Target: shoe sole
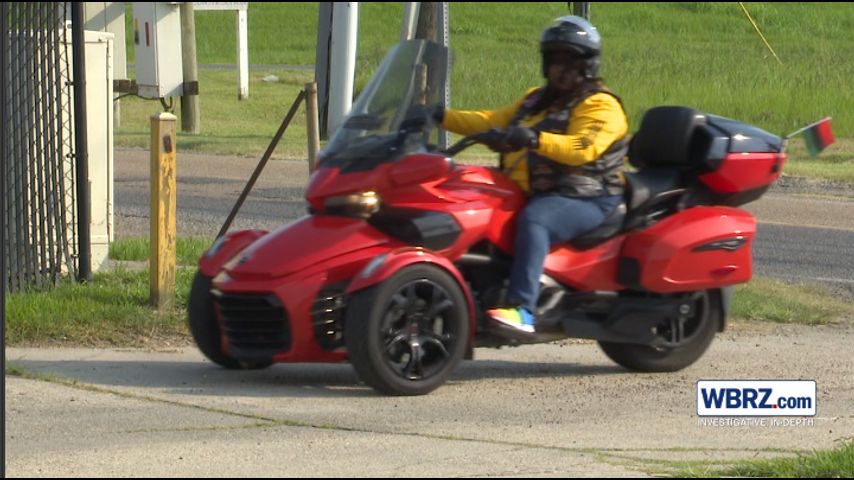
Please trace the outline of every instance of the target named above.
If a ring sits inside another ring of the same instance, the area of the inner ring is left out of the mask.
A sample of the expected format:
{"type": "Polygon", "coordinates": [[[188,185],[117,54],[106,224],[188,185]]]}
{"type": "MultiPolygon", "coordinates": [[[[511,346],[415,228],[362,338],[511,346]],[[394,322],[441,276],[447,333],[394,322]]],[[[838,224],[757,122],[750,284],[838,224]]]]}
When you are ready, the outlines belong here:
{"type": "Polygon", "coordinates": [[[489,318],[490,332],[503,337],[523,341],[531,341],[536,339],[537,335],[535,330],[529,331],[518,328],[516,325],[509,325],[491,317],[489,318]]]}
{"type": "Polygon", "coordinates": [[[533,334],[535,330],[534,326],[521,325],[514,323],[507,322],[495,317],[489,317],[492,321],[505,327],[517,330],[521,332],[533,334]]]}

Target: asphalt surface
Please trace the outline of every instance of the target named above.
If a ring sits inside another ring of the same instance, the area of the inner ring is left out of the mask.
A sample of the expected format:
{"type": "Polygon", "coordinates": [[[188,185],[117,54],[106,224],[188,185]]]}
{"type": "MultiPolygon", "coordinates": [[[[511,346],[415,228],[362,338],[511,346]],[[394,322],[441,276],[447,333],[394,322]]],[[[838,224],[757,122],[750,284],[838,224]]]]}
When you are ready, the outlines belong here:
{"type": "MultiPolygon", "coordinates": [[[[755,274],[789,280],[826,283],[842,295],[854,296],[854,192],[837,187],[831,196],[822,195],[826,188],[789,187],[773,189],[759,200],[744,207],[757,216],[759,225],[754,247],[755,274]]],[[[178,236],[214,237],[224,222],[259,160],[245,157],[216,157],[183,153],[178,159],[178,236]]],[[[305,214],[304,192],[308,175],[306,162],[274,160],[269,162],[236,219],[232,228],[259,228],[271,230],[305,214]]],[[[116,155],[115,206],[115,226],[118,237],[148,236],[149,187],[148,151],[140,150],[119,150],[116,155]]]]}
{"type": "MultiPolygon", "coordinates": [[[[31,377],[6,376],[5,464],[7,477],[83,476],[244,477],[293,476],[492,476],[537,477],[653,475],[681,460],[726,462],[738,459],[795,454],[832,446],[854,436],[854,319],[843,319],[839,324],[821,327],[738,324],[718,336],[702,359],[684,371],[668,374],[634,374],[617,367],[590,341],[570,341],[497,350],[477,348],[474,361],[464,362],[448,383],[426,397],[405,398],[381,397],[359,382],[350,365],[280,365],[253,372],[225,371],[209,363],[192,347],[141,349],[6,349],[5,360],[31,377]],[[704,379],[810,379],[818,383],[817,416],[800,425],[765,422],[705,422],[696,415],[696,381],[704,379]]],[[[817,196],[812,192],[775,190],[748,207],[761,222],[755,251],[756,274],[824,282],[845,296],[852,279],[853,195],[817,196]]],[[[179,235],[214,235],[258,160],[181,154],[179,158],[179,235]]],[[[234,226],[273,228],[302,214],[306,168],[302,162],[273,160],[234,226]]],[[[148,153],[141,151],[116,152],[116,236],[145,236],[148,231],[148,153]]]]}

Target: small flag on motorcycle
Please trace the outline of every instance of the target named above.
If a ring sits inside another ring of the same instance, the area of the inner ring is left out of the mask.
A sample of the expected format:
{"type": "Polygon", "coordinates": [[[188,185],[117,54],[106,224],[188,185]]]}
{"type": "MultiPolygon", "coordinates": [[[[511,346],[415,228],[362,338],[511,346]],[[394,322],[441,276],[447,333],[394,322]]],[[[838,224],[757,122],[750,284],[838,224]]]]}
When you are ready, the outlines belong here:
{"type": "Polygon", "coordinates": [[[799,134],[803,134],[806,147],[811,156],[815,157],[827,147],[835,142],[835,137],[832,131],[831,124],[831,116],[798,130],[787,136],[787,139],[799,134]]]}

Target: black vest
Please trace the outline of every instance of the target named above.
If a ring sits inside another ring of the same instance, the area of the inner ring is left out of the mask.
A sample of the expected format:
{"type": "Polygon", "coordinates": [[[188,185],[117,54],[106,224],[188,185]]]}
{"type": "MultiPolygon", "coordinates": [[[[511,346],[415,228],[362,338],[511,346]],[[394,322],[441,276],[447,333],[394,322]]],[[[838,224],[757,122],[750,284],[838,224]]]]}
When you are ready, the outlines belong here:
{"type": "MultiPolygon", "coordinates": [[[[569,197],[594,197],[606,195],[618,195],[623,193],[623,180],[621,172],[624,158],[628,150],[628,142],[625,136],[612,143],[595,161],[578,166],[565,165],[529,150],[527,156],[530,189],[533,194],[556,193],[569,197]]],[[[606,93],[617,99],[622,107],[622,101],[618,96],[599,84],[595,84],[567,103],[562,109],[550,113],[540,122],[531,128],[535,130],[559,134],[565,134],[574,108],[585,99],[597,93],[606,93]]],[[[544,89],[540,88],[527,96],[519,110],[511,121],[510,125],[517,125],[525,117],[537,112],[533,109],[541,102],[544,89]]],[[[582,138],[578,141],[584,142],[587,138],[582,138]]]]}

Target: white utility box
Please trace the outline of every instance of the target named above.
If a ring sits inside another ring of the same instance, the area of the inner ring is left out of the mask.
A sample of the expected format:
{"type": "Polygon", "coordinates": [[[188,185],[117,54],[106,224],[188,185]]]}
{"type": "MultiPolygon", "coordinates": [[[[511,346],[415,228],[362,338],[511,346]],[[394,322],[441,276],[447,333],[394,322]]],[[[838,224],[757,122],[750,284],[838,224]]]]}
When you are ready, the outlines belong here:
{"type": "MultiPolygon", "coordinates": [[[[114,165],[113,122],[113,88],[114,34],[105,32],[84,31],[85,46],[86,106],[87,122],[88,180],[90,199],[90,268],[94,273],[103,269],[108,265],[109,246],[114,239],[114,165]]],[[[65,201],[72,205],[72,193],[76,189],[72,162],[65,162],[65,190],[69,196],[65,201]]],[[[67,145],[72,144],[74,123],[72,117],[64,126],[62,141],[67,145]]],[[[69,29],[65,36],[67,42],[68,60],[69,64],[73,64],[71,41],[72,33],[69,29]]],[[[62,102],[70,104],[73,98],[73,89],[64,90],[62,102]]],[[[78,241],[75,235],[73,241],[76,246],[78,241]]],[[[73,211],[78,209],[74,204],[73,211]]]]}
{"type": "Polygon", "coordinates": [[[171,96],[183,96],[183,77],[180,12],[178,3],[170,2],[133,2],[133,30],[136,61],[136,77],[139,95],[146,98],[163,98],[171,96]]]}
{"type": "Polygon", "coordinates": [[[113,204],[114,200],[113,85],[114,35],[110,33],[86,31],[85,36],[87,119],[87,144],[89,164],[88,168],[90,184],[90,230],[92,271],[98,271],[105,267],[108,260],[109,247],[114,238],[114,217],[113,204]]]}

